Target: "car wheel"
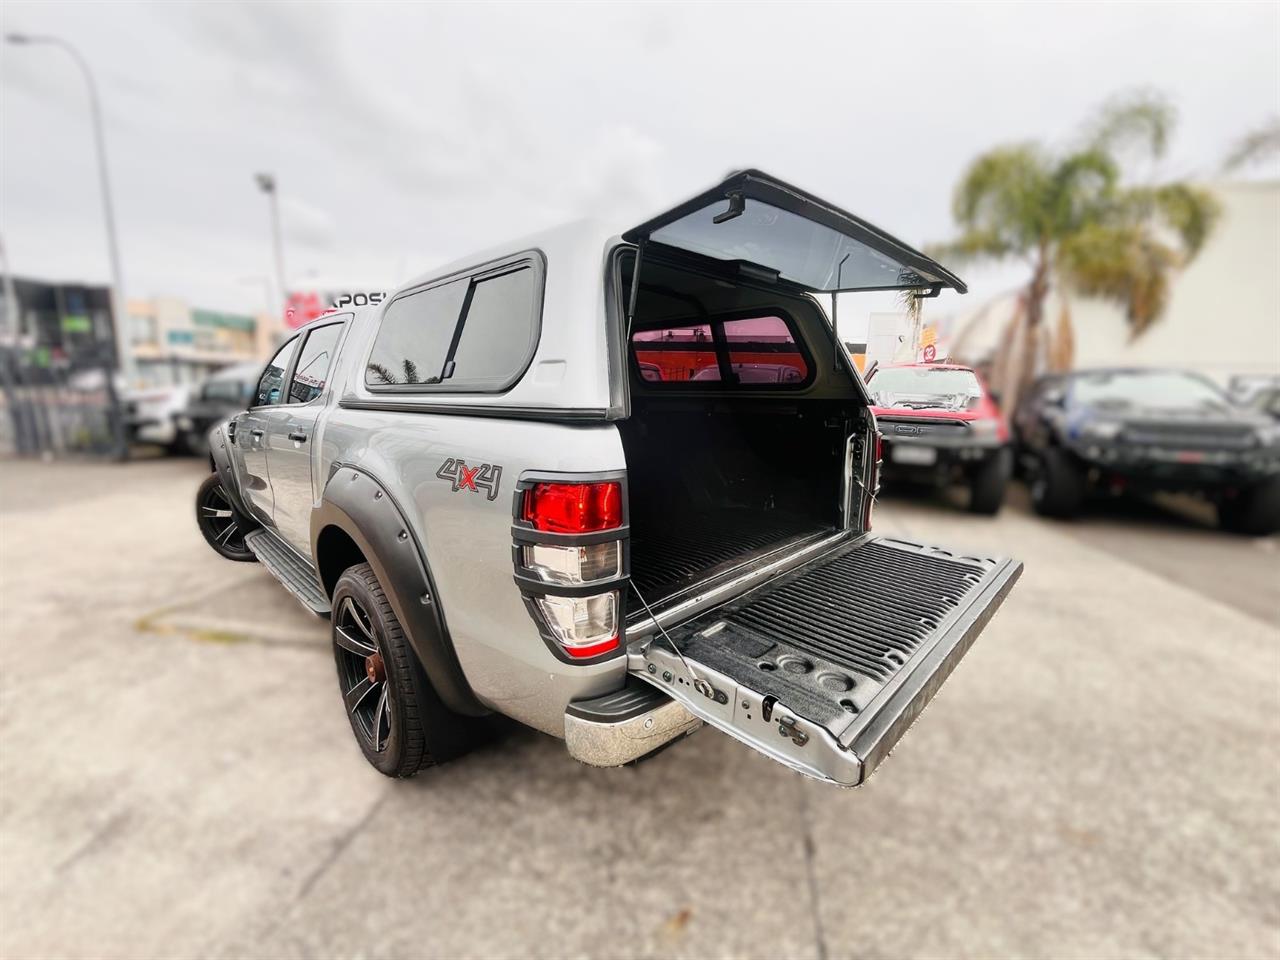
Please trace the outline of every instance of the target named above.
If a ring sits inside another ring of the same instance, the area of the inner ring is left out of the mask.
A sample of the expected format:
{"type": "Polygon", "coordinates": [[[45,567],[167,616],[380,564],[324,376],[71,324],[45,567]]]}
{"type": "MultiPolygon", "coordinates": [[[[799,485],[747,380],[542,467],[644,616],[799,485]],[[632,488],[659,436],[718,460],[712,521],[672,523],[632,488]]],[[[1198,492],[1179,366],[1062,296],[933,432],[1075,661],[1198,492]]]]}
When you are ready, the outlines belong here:
{"type": "Polygon", "coordinates": [[[1033,507],[1041,515],[1062,518],[1073,517],[1079,510],[1085,495],[1085,478],[1083,473],[1067,454],[1055,448],[1049,448],[1040,455],[1030,482],[1030,490],[1033,507]]]}
{"type": "Polygon", "coordinates": [[[1280,531],[1280,479],[1273,479],[1242,491],[1236,497],[1218,504],[1219,523],[1222,528],[1245,535],[1264,536],[1280,531]]]}
{"type": "Polygon", "coordinates": [[[332,638],[340,690],[352,730],[369,764],[388,777],[407,778],[426,768],[462,754],[471,744],[468,720],[448,711],[440,701],[408,643],[405,634],[369,563],[349,567],[337,581],[332,600],[332,638]]]}
{"type": "Polygon", "coordinates": [[[202,482],[196,495],[196,516],[200,531],[209,546],[222,556],[231,560],[243,562],[255,561],[256,557],[245,544],[245,535],[257,526],[236,510],[217,473],[213,473],[202,482]]]}
{"type": "Polygon", "coordinates": [[[986,515],[995,515],[1001,507],[1012,471],[1013,456],[1011,450],[1005,448],[999,450],[975,470],[970,479],[970,491],[969,510],[974,513],[986,515]]]}

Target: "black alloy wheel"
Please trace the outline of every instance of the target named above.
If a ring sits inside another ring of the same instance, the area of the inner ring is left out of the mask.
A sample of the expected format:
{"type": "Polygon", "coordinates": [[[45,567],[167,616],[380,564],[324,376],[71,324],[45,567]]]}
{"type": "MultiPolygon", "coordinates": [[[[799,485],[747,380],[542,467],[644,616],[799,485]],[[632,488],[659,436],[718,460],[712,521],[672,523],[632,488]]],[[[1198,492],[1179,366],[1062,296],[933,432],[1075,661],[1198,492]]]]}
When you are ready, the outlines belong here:
{"type": "Polygon", "coordinates": [[[210,475],[200,486],[196,499],[196,512],[199,529],[209,546],[225,558],[242,562],[254,561],[256,557],[245,543],[245,535],[254,528],[235,508],[217,473],[210,475]]]}
{"type": "Polygon", "coordinates": [[[334,640],[341,692],[352,726],[366,753],[380,754],[385,750],[392,731],[393,719],[386,665],[373,620],[355,596],[345,596],[334,616],[334,640]]]}

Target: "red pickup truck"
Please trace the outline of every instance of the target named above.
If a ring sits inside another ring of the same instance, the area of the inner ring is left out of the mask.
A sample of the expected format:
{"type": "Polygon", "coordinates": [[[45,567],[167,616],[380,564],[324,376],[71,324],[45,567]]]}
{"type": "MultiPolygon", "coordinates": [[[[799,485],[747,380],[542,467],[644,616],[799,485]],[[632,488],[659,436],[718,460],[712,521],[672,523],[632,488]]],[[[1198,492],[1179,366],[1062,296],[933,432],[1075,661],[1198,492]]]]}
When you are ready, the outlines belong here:
{"type": "Polygon", "coordinates": [[[903,364],[875,368],[866,382],[883,442],[883,482],[904,481],[937,485],[962,484],[969,488],[969,509],[976,513],[994,515],[1001,506],[1013,466],[1009,428],[984,380],[969,367],[950,364],[903,364]]]}

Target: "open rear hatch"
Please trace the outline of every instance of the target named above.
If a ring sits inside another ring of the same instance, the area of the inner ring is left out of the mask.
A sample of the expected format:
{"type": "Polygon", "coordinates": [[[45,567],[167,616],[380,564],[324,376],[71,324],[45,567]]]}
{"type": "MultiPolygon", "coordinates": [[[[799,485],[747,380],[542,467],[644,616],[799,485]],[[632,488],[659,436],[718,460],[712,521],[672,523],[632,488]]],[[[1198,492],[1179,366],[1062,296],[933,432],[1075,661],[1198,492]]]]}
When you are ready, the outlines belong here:
{"type": "Polygon", "coordinates": [[[811,777],[853,787],[865,780],[910,726],[987,623],[1021,573],[1022,565],[1013,560],[957,555],[934,547],[865,534],[695,619],[628,645],[629,671],[659,687],[696,716],[776,760],[811,777]]]}
{"type": "Polygon", "coordinates": [[[737,265],[742,275],[756,281],[779,282],[811,292],[821,292],[916,289],[936,291],[946,286],[964,294],[968,289],[959,278],[930,257],[853,214],[759,170],[745,170],[623,234],[625,240],[637,243],[651,242],[737,265]]]}

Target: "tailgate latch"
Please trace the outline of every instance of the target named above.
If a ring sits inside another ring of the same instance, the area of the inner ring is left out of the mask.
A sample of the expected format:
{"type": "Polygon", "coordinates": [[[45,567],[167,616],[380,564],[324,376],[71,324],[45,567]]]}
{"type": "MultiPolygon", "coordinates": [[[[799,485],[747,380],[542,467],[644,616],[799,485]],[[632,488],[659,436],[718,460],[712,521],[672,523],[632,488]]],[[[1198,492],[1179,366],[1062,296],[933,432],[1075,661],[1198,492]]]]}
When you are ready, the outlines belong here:
{"type": "Polygon", "coordinates": [[[809,741],[809,736],[805,733],[797,728],[795,718],[791,717],[780,717],[778,721],[778,730],[781,736],[791,739],[792,743],[797,746],[803,746],[809,741]]]}

